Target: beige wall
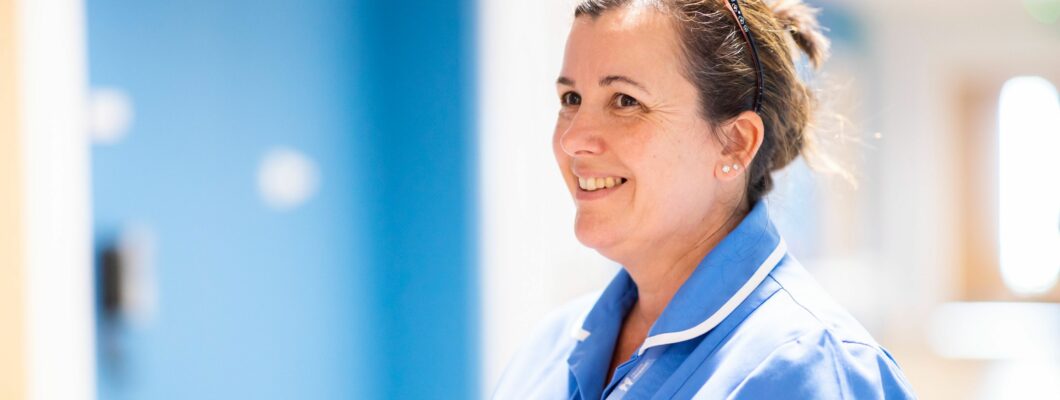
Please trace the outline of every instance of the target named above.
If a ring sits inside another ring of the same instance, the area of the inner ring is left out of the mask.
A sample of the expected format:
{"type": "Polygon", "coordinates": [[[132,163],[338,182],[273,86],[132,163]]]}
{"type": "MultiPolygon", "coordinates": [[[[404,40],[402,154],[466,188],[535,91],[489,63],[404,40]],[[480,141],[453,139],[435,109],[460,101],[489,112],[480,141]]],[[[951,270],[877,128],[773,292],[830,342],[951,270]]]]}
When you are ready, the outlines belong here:
{"type": "Polygon", "coordinates": [[[20,152],[21,146],[18,135],[19,115],[17,104],[16,49],[15,0],[0,0],[0,398],[7,399],[25,398],[25,384],[24,291],[22,219],[22,176],[20,152]]]}

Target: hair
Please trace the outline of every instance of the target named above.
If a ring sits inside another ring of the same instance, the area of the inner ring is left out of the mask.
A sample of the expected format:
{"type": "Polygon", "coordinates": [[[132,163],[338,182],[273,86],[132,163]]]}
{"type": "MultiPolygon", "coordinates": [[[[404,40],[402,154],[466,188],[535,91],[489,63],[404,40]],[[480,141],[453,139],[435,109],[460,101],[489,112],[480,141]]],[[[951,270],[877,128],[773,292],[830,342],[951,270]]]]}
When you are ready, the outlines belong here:
{"type": "MultiPolygon", "coordinates": [[[[809,7],[800,0],[775,0],[768,4],[761,0],[742,0],[739,6],[754,38],[762,73],[764,90],[759,101],[759,114],[764,124],[764,139],[756,155],[746,170],[746,205],[753,204],[773,189],[772,172],[789,165],[797,156],[815,154],[813,138],[809,131],[817,104],[816,94],[799,78],[795,65],[799,50],[814,68],[819,68],[828,56],[829,41],[822,33],[816,17],[818,10],[809,7]]],[[[752,110],[756,91],[756,73],[749,44],[744,38],[726,0],[638,0],[674,17],[686,65],[686,77],[697,89],[702,115],[718,133],[720,125],[747,110],[752,110]]],[[[595,19],[606,11],[626,6],[634,0],[586,0],[576,8],[575,18],[586,15],[595,19]]],[[[720,137],[724,147],[727,139],[720,137]]]]}

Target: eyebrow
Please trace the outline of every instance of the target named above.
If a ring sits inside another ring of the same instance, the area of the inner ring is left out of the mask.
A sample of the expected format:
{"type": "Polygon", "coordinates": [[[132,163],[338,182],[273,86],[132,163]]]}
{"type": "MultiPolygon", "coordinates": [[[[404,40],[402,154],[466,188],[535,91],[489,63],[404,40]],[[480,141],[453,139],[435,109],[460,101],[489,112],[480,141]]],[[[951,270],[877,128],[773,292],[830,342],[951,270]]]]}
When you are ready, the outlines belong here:
{"type": "Polygon", "coordinates": [[[621,82],[629,84],[638,88],[650,94],[650,91],[647,90],[645,86],[638,82],[628,77],[619,75],[610,75],[600,80],[599,85],[602,86],[606,86],[610,85],[615,82],[621,82]]]}
{"type": "MultiPolygon", "coordinates": [[[[599,82],[599,86],[607,86],[612,84],[615,82],[621,82],[629,84],[638,88],[649,94],[651,94],[644,85],[628,77],[620,75],[610,75],[603,78],[599,82]]],[[[562,76],[557,79],[557,84],[559,84],[573,87],[575,82],[572,79],[562,76]]]]}

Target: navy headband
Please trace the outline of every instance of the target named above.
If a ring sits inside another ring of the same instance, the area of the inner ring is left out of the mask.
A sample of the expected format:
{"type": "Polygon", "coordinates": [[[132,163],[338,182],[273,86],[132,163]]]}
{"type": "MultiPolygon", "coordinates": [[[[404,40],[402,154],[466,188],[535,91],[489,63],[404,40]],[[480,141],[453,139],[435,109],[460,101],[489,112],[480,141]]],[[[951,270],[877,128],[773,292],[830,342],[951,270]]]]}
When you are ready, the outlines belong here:
{"type": "Polygon", "coordinates": [[[739,6],[738,0],[728,0],[729,9],[733,16],[737,21],[740,29],[751,51],[752,58],[756,72],[756,91],[754,99],[753,108],[756,113],[760,111],[761,101],[764,91],[764,85],[763,72],[756,47],[756,43],[739,6]]]}

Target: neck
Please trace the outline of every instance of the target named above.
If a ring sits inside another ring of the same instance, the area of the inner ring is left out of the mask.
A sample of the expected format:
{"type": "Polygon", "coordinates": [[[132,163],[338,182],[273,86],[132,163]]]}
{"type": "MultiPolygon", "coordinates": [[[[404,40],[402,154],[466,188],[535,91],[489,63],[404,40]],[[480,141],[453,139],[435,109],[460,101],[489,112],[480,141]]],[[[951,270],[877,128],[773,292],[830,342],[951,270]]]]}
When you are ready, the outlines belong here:
{"type": "Polygon", "coordinates": [[[651,324],[655,322],[678,290],[695,270],[701,261],[742,219],[746,212],[733,212],[728,215],[713,219],[714,224],[705,222],[699,225],[706,227],[694,234],[667,238],[660,243],[654,243],[647,252],[640,254],[638,261],[623,265],[637,286],[638,294],[637,305],[630,311],[651,324]]]}

